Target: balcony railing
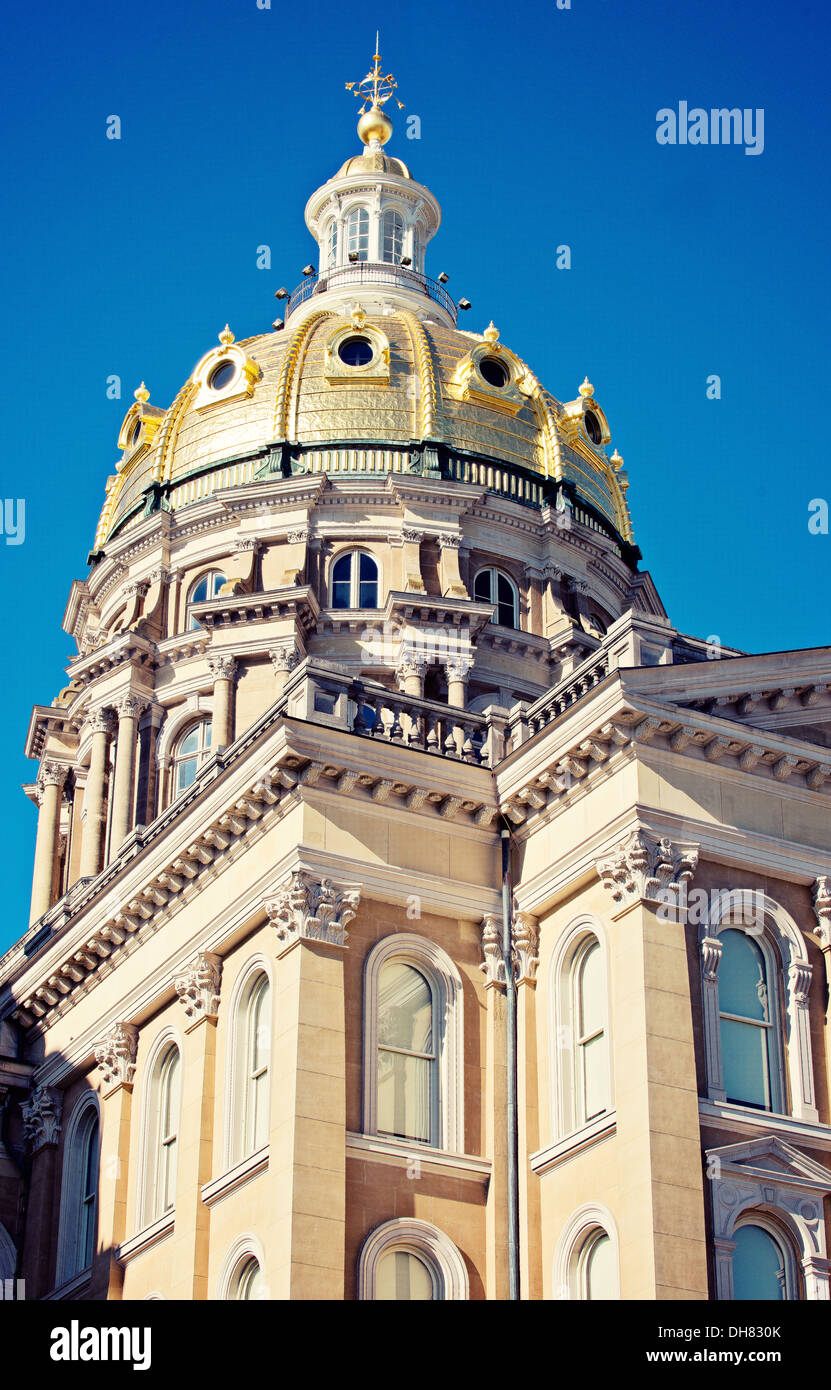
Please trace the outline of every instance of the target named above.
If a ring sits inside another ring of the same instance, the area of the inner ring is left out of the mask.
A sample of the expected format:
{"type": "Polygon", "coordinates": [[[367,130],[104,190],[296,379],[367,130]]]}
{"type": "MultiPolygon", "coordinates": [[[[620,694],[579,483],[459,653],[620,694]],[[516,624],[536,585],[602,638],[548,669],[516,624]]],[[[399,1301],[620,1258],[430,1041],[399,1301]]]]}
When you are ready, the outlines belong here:
{"type": "Polygon", "coordinates": [[[389,263],[358,262],[325,272],[318,277],[308,276],[292,293],[287,301],[286,318],[311,297],[336,288],[366,285],[389,285],[414,291],[427,296],[441,307],[451,318],[455,326],[457,319],[457,306],[443,285],[419,272],[389,263]]]}

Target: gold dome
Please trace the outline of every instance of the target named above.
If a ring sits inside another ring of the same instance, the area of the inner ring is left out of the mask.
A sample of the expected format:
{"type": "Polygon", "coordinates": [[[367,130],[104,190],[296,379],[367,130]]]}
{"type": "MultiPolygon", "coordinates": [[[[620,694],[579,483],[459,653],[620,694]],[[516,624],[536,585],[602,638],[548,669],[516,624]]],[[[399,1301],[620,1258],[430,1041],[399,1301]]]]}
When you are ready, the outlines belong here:
{"type": "Polygon", "coordinates": [[[330,339],[350,326],[348,317],[323,310],[311,314],[294,330],[271,333],[235,343],[233,348],[258,368],[260,376],[214,402],[204,386],[205,359],[165,413],[151,448],[128,460],[108,494],[96,541],[98,549],[113,532],[141,521],[152,485],[173,512],[200,501],[218,489],[245,485],[263,473],[282,441],[297,446],[303,470],[331,473],[408,471],[414,441],[436,441],[456,457],[477,460],[469,481],[487,483],[488,460],[526,470],[541,497],[540,483],[547,476],[569,481],[626,541],[631,535],[625,501],[609,460],[575,447],[562,406],[537,381],[528,368],[500,342],[501,360],[511,360],[518,387],[511,410],[500,409],[499,392],[465,391],[475,350],[492,352],[493,331],[482,336],[423,321],[404,309],[388,315],[366,315],[364,332],[387,344],[384,369],[362,381],[337,367],[330,339]]]}
{"type": "Polygon", "coordinates": [[[381,172],[399,176],[406,179],[413,179],[409,169],[401,160],[385,154],[381,149],[372,150],[366,149],[363,154],[353,156],[346,160],[334,177],[339,178],[352,174],[374,173],[381,172]]]}

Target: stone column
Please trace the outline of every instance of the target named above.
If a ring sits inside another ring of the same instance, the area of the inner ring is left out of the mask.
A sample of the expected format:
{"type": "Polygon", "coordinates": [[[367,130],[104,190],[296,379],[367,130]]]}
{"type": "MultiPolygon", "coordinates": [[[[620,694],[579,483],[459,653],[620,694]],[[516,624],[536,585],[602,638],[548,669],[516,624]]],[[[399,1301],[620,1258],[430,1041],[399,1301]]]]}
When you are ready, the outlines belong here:
{"type": "Polygon", "coordinates": [[[106,825],[106,784],[108,760],[108,746],[111,729],[111,717],[106,709],[96,709],[89,714],[87,722],[92,732],[92,748],[84,802],[84,816],[80,868],[80,878],[97,875],[102,866],[104,838],[106,825]]]}
{"type": "Polygon", "coordinates": [[[459,566],[459,551],[461,543],[461,536],[458,532],[448,534],[440,534],[438,538],[440,549],[439,572],[442,596],[469,598],[468,592],[461,578],[459,566]]]}
{"type": "Polygon", "coordinates": [[[445,668],[448,685],[448,703],[452,708],[465,709],[467,701],[467,682],[474,665],[473,660],[466,659],[452,659],[445,663],[445,668]]]}
{"type": "Polygon", "coordinates": [[[211,745],[213,751],[232,744],[234,737],[233,689],[238,672],[238,664],[232,656],[224,654],[209,656],[208,665],[214,680],[213,695],[214,704],[212,720],[212,736],[211,745]]]}
{"type": "Polygon", "coordinates": [[[110,859],[115,856],[132,827],[134,800],[134,780],[138,721],[144,703],[134,695],[127,694],[119,700],[116,706],[118,725],[112,799],[113,803],[110,840],[110,859]]]}
{"type": "Polygon", "coordinates": [[[535,635],[543,635],[542,599],[543,571],[539,566],[525,564],[525,572],[527,591],[528,613],[528,630],[535,635]]]}
{"type": "Polygon", "coordinates": [[[299,656],[293,641],[288,641],[268,650],[275,674],[275,692],[278,699],[282,694],[291,672],[298,663],[299,656]]]}
{"type": "Polygon", "coordinates": [[[62,790],[68,770],[63,764],[48,760],[42,764],[38,780],[39,810],[34,865],[30,918],[30,924],[38,920],[51,906],[56,862],[62,790]]]}
{"type": "Polygon", "coordinates": [[[62,1094],[59,1090],[37,1085],[22,1106],[25,1139],[32,1155],[32,1164],[28,1196],[23,1265],[27,1299],[42,1299],[52,1288],[52,1259],[54,1251],[54,1204],[56,1192],[56,1157],[61,1128],[62,1094]]]}
{"type": "Polygon", "coordinates": [[[401,533],[403,545],[403,582],[402,587],[405,592],[425,593],[425,585],[423,580],[421,568],[420,547],[423,533],[418,529],[404,525],[401,533]]]}
{"type": "Polygon", "coordinates": [[[105,1300],[119,1300],[122,1296],[124,1270],[115,1257],[115,1250],[124,1240],[127,1229],[127,1194],[133,1084],[138,1042],[138,1029],[129,1023],[117,1022],[93,1049],[101,1079],[101,1117],[97,1233],[97,1251],[107,1255],[106,1271],[101,1271],[100,1284],[98,1270],[93,1271],[93,1293],[105,1300]]]}
{"type": "Polygon", "coordinates": [[[509,1298],[508,1235],[508,1137],[505,1123],[507,1094],[505,975],[501,944],[502,920],[500,914],[487,914],[482,921],[482,946],[484,959],[481,967],[485,976],[486,1010],[485,1152],[492,1165],[486,1203],[486,1248],[485,1289],[487,1301],[503,1301],[509,1298]]]}
{"type": "Polygon", "coordinates": [[[360,884],[336,884],[299,868],[264,906],[277,933],[277,1034],[274,1047],[269,1171],[272,1182],[272,1221],[276,1239],[268,1280],[273,1300],[343,1300],[344,1294],[346,1211],[346,1083],[344,961],[348,925],[358,909],[360,884]]]}
{"type": "Polygon", "coordinates": [[[536,975],[539,962],[538,949],[539,933],[537,921],[532,915],[514,910],[512,920],[512,957],[517,989],[517,1092],[520,1253],[520,1298],[537,1301],[542,1298],[542,1272],[540,1180],[531,1170],[528,1157],[539,1148],[539,1091],[537,1071],[536,1026],[536,975]]]}
{"type": "Polygon", "coordinates": [[[396,677],[399,687],[403,694],[417,698],[423,698],[426,667],[426,658],[405,648],[402,652],[396,668],[396,677]]]}
{"type": "Polygon", "coordinates": [[[826,1073],[831,1076],[831,874],[817,877],[812,886],[812,891],[817,922],[816,934],[822,950],[825,970],[826,1000],[826,1025],[825,1029],[826,1063],[826,1073]]]}
{"type": "Polygon", "coordinates": [[[212,1176],[213,1131],[216,1096],[216,1027],[220,998],[222,961],[213,953],[199,952],[174,982],[174,988],[183,1006],[187,1021],[182,1059],[183,1075],[180,1133],[181,1139],[177,1178],[175,1238],[176,1287],[171,1296],[193,1300],[207,1300],[210,1230],[210,1210],[202,1200],[201,1188],[212,1176]]]}

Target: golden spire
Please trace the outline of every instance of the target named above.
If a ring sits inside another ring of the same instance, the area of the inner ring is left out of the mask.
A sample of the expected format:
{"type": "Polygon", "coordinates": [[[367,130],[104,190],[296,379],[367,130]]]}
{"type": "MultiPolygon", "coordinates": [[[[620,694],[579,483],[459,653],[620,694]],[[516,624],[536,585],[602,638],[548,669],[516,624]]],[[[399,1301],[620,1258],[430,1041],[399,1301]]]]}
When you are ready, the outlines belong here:
{"type": "MultiPolygon", "coordinates": [[[[360,82],[347,82],[345,86],[347,91],[352,91],[362,104],[359,112],[358,135],[365,145],[375,141],[383,145],[389,138],[393,129],[391,119],[381,110],[385,103],[391,99],[398,86],[392,73],[384,74],[381,69],[381,61],[379,36],[376,32],[376,44],[372,68],[360,82]]],[[[404,103],[395,98],[399,110],[404,109],[404,103]]]]}
{"type": "Polygon", "coordinates": [[[139,387],[135,390],[134,395],[135,400],[141,404],[146,403],[149,399],[150,394],[145,385],[144,381],[142,381],[139,387]]]}
{"type": "Polygon", "coordinates": [[[593,397],[594,387],[589,381],[587,375],[579,388],[580,395],[585,399],[593,397]]]}

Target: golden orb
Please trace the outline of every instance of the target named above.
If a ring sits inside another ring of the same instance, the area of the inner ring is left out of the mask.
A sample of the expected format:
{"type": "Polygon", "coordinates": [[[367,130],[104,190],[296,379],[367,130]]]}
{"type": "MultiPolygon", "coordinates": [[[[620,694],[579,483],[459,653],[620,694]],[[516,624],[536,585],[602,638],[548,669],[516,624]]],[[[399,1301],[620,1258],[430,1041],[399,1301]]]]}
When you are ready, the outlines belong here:
{"type": "Polygon", "coordinates": [[[376,140],[383,144],[390,139],[393,129],[392,121],[379,107],[373,106],[362,115],[358,121],[357,130],[359,137],[363,143],[368,145],[371,141],[376,140]]]}

